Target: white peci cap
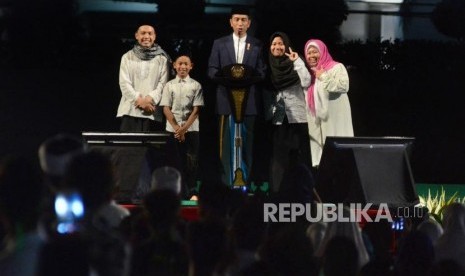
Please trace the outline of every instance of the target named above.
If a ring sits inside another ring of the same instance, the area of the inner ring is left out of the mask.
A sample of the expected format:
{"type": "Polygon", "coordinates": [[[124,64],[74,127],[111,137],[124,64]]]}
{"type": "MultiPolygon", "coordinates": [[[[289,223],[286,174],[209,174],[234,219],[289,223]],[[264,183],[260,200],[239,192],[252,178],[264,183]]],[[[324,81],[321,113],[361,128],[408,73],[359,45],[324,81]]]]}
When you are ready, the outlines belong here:
{"type": "Polygon", "coordinates": [[[167,166],[156,168],[152,175],[152,179],[151,186],[152,190],[162,190],[166,189],[174,191],[178,196],[181,191],[181,175],[179,171],[175,168],[167,166]]]}

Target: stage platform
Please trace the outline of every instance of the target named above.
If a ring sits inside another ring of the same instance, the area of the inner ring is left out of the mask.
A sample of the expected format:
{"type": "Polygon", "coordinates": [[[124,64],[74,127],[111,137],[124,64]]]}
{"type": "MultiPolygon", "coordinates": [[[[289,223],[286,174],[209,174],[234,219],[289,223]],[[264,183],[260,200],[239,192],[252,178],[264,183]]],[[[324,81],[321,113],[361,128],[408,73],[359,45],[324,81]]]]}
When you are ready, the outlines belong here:
{"type": "MultiPolygon", "coordinates": [[[[192,221],[197,220],[199,215],[197,202],[195,201],[187,200],[183,200],[181,203],[181,217],[187,221],[192,221]]],[[[140,205],[138,204],[122,204],[122,206],[128,209],[131,213],[135,213],[139,211],[140,211],[140,205]]]]}
{"type": "MultiPolygon", "coordinates": [[[[444,189],[447,199],[456,193],[459,199],[463,199],[465,196],[465,184],[431,184],[419,183],[415,185],[418,196],[427,197],[429,192],[430,192],[433,197],[437,194],[441,194],[442,189],[444,189]]],[[[182,200],[181,205],[181,217],[187,221],[193,221],[198,219],[199,214],[197,201],[187,200],[182,200]]],[[[140,204],[121,204],[126,208],[132,212],[136,212],[140,210],[140,204]]]]}

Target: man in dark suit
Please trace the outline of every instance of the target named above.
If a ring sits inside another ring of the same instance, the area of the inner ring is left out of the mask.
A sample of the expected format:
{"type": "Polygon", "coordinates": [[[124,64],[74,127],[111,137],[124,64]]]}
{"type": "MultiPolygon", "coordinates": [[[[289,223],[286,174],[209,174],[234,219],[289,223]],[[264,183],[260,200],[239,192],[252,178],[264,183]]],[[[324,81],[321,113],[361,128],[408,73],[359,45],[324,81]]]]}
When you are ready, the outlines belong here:
{"type": "MultiPolygon", "coordinates": [[[[252,165],[252,156],[253,134],[255,123],[256,115],[261,112],[262,104],[261,102],[262,96],[256,85],[252,85],[248,87],[248,94],[243,123],[239,130],[235,125],[234,119],[231,115],[231,109],[228,96],[228,88],[220,84],[217,86],[216,103],[216,111],[219,116],[220,157],[223,168],[223,181],[227,184],[232,184],[234,177],[234,170],[239,167],[243,170],[244,176],[248,179],[252,165]],[[234,151],[234,138],[238,131],[242,137],[242,151],[238,153],[234,151]],[[241,158],[237,158],[237,154],[241,154],[241,158]]],[[[233,34],[219,38],[214,41],[208,65],[208,75],[211,79],[215,79],[219,71],[226,66],[238,63],[246,65],[254,69],[256,75],[263,79],[265,75],[265,64],[262,58],[262,43],[255,38],[246,33],[251,23],[248,10],[243,8],[234,8],[231,13],[230,24],[233,30],[233,34]]]]}

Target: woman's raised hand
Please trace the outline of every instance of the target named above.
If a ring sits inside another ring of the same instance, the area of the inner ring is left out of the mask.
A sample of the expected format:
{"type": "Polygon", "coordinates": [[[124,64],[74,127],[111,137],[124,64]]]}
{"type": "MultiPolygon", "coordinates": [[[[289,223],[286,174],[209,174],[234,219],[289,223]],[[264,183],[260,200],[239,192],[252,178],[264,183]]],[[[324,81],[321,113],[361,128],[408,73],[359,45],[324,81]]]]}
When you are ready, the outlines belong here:
{"type": "Polygon", "coordinates": [[[286,57],[287,55],[291,61],[294,61],[298,59],[298,57],[299,57],[297,52],[292,51],[291,47],[289,47],[289,54],[287,53],[285,53],[286,57]]]}

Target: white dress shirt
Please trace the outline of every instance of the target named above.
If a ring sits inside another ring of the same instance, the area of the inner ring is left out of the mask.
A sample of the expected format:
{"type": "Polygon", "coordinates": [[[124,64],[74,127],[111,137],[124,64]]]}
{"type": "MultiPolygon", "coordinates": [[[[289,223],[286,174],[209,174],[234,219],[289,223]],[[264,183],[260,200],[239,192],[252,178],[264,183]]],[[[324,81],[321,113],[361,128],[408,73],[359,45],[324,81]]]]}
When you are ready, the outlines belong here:
{"type": "MultiPolygon", "coordinates": [[[[182,125],[185,124],[192,112],[195,106],[203,106],[204,102],[202,92],[202,88],[199,82],[196,81],[188,76],[186,78],[182,79],[176,75],[176,78],[167,82],[164,88],[160,106],[169,106],[178,125],[182,125]]],[[[199,131],[199,121],[198,117],[189,128],[188,131],[199,131]]],[[[166,131],[171,132],[175,132],[170,123],[166,121],[166,131]]]]}
{"type": "Polygon", "coordinates": [[[246,36],[240,38],[235,34],[233,34],[234,48],[236,59],[237,63],[242,63],[246,46],[246,41],[247,35],[244,35],[246,36]]]}

